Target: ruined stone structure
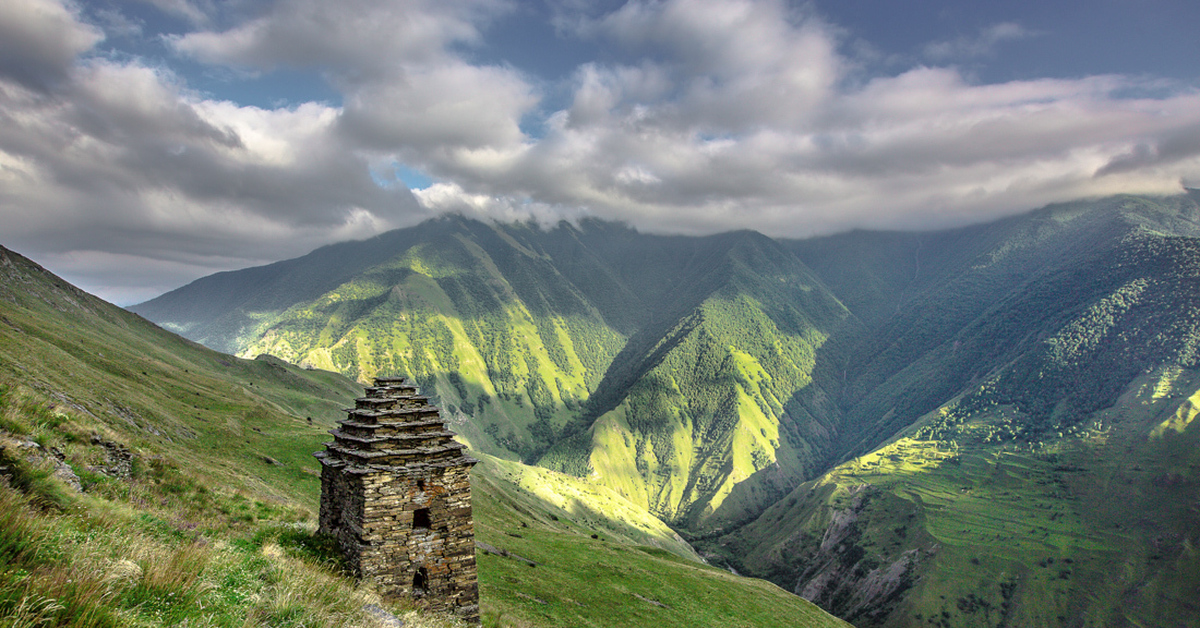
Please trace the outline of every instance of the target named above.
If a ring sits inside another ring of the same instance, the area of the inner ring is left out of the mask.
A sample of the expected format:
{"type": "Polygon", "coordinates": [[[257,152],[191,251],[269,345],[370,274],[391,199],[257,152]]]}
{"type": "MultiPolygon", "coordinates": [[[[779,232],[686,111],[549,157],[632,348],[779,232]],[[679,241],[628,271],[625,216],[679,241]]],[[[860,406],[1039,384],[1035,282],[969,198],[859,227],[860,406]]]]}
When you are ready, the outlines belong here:
{"type": "Polygon", "coordinates": [[[478,592],[469,473],[476,460],[465,455],[463,445],[454,441],[435,408],[400,378],[377,378],[338,428],[330,431],[335,440],[315,455],[322,464],[322,494],[320,512],[320,531],[334,536],[352,568],[360,577],[372,579],[384,600],[411,598],[431,610],[452,612],[469,621],[479,622],[478,592]]]}

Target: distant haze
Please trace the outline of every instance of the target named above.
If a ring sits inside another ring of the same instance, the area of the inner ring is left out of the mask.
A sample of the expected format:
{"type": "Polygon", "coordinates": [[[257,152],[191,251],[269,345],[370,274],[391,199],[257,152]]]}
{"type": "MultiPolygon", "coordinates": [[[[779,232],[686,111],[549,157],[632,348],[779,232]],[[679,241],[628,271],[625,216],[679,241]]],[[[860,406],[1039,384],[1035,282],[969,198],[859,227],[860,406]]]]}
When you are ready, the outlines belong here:
{"type": "Polygon", "coordinates": [[[646,231],[697,234],[751,227],[772,236],[807,236],[860,228],[912,229],[979,222],[1057,201],[1122,192],[1169,194],[1200,183],[1200,95],[1194,63],[1200,48],[1190,29],[1200,22],[1200,8],[1185,2],[1094,3],[1084,15],[1070,2],[975,7],[970,3],[786,2],[782,0],[547,1],[465,0],[291,0],[220,3],[203,0],[92,1],[8,0],[0,4],[0,241],[104,298],[130,305],[209,273],[293,257],[330,242],[367,237],[450,211],[505,220],[533,218],[544,223],[587,216],[623,220],[646,231]]]}

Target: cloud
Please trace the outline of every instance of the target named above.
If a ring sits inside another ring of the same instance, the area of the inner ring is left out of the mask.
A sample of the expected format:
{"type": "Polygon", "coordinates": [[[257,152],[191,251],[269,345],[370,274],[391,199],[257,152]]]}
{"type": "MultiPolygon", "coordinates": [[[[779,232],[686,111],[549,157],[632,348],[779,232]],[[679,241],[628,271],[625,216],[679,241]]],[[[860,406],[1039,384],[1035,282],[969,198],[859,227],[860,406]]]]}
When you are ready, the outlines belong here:
{"type": "Polygon", "coordinates": [[[473,66],[456,59],[434,65],[410,67],[397,79],[368,84],[349,92],[341,122],[342,131],[357,143],[387,150],[436,154],[484,148],[510,147],[520,144],[525,138],[518,125],[523,115],[532,109],[538,100],[531,87],[515,72],[507,68],[473,66]]]}
{"type": "Polygon", "coordinates": [[[811,15],[793,14],[784,3],[773,0],[673,0],[665,2],[632,1],[595,24],[591,28],[628,48],[653,52],[680,92],[674,95],[685,124],[706,124],[734,130],[765,123],[791,125],[802,121],[830,94],[843,69],[843,61],[836,51],[837,43],[831,28],[811,15]]]}
{"type": "MultiPolygon", "coordinates": [[[[749,226],[774,235],[801,236],[857,227],[899,228],[948,226],[978,221],[1060,200],[1122,191],[1177,192],[1180,179],[1196,174],[1198,147],[1173,137],[1200,119],[1198,95],[1182,89],[1162,98],[1120,98],[1117,94],[1140,86],[1136,80],[1115,76],[973,85],[954,68],[916,68],[856,85],[845,81],[848,63],[838,54],[838,30],[808,15],[791,13],[779,2],[669,0],[661,2],[632,2],[604,18],[580,21],[577,30],[593,37],[607,37],[640,56],[636,65],[587,63],[575,74],[571,106],[547,116],[545,135],[522,146],[423,156],[430,172],[481,198],[529,198],[550,207],[575,207],[658,231],[703,233],[749,226]],[[1123,171],[1104,165],[1140,144],[1173,146],[1169,159],[1145,169],[1146,159],[1123,171]]],[[[994,42],[1027,34],[1011,24],[986,30],[981,39],[994,42]]]]}
{"type": "Polygon", "coordinates": [[[291,109],[268,110],[200,99],[181,90],[170,76],[151,68],[94,60],[77,68],[70,87],[51,98],[9,89],[3,104],[5,112],[22,114],[0,137],[5,154],[31,165],[28,176],[64,194],[75,190],[113,201],[112,207],[92,212],[109,221],[116,214],[132,213],[132,219],[177,225],[181,232],[199,226],[233,232],[239,228],[233,218],[286,221],[290,224],[328,226],[340,223],[342,213],[331,208],[369,207],[382,210],[392,199],[369,180],[366,158],[339,146],[333,131],[338,111],[322,105],[308,104],[291,109]],[[180,206],[177,213],[162,205],[169,198],[180,206]]]}
{"type": "MultiPolygon", "coordinates": [[[[583,37],[607,54],[579,66],[564,84],[550,84],[486,54],[488,32],[513,5],[495,0],[355,0],[350,5],[309,0],[282,0],[245,19],[194,3],[169,5],[195,8],[197,29],[169,41],[175,51],[204,63],[264,74],[280,68],[320,74],[342,97],[342,106],[317,101],[273,109],[248,106],[193,92],[184,76],[137,58],[98,55],[93,48],[103,35],[72,6],[41,0],[12,0],[0,7],[0,30],[19,24],[54,36],[1,40],[0,91],[0,222],[22,251],[63,266],[81,282],[117,299],[136,298],[212,271],[276,260],[334,241],[362,237],[448,211],[507,220],[529,217],[545,222],[585,215],[624,220],[654,232],[697,233],[752,227],[774,236],[802,236],[855,228],[928,228],[977,222],[1061,200],[1120,192],[1174,192],[1182,181],[1200,181],[1200,92],[1118,75],[977,85],[953,67],[911,67],[894,74],[865,77],[845,53],[842,30],[777,0],[633,0],[608,13],[567,1],[554,16],[561,37],[583,37]],[[396,164],[430,175],[431,185],[413,194],[396,177],[396,164]],[[122,264],[137,264],[138,273],[117,273],[122,264]]],[[[950,51],[961,57],[1029,33],[1014,25],[997,25],[950,51]]]]}
{"type": "Polygon", "coordinates": [[[453,213],[485,220],[495,220],[506,222],[533,220],[546,227],[552,226],[563,220],[574,221],[589,215],[578,206],[556,206],[551,204],[506,196],[491,196],[471,193],[454,183],[437,183],[425,188],[414,192],[422,205],[437,213],[453,213]]]}
{"type": "Polygon", "coordinates": [[[469,64],[456,49],[481,42],[481,27],[514,7],[501,0],[355,0],[336,4],[317,0],[283,0],[264,16],[226,30],[196,32],[171,40],[175,50],[205,62],[263,71],[284,67],[319,71],[342,92],[345,104],[336,128],[348,144],[417,159],[451,155],[470,160],[472,151],[512,150],[526,141],[519,122],[537,105],[540,96],[521,73],[505,65],[469,64]]]}
{"type": "Polygon", "coordinates": [[[511,8],[504,0],[347,0],[343,2],[329,2],[322,0],[283,0],[274,4],[266,14],[223,31],[200,31],[173,38],[172,44],[176,50],[205,62],[265,70],[280,68],[315,68],[325,70],[343,86],[376,79],[380,75],[393,75],[397,66],[443,60],[447,55],[447,47],[453,44],[473,44],[480,40],[479,24],[511,8]]]}
{"type": "Polygon", "coordinates": [[[10,0],[0,4],[0,79],[13,81],[25,87],[43,91],[65,80],[78,55],[90,49],[104,37],[98,28],[79,22],[79,8],[72,3],[64,4],[48,0],[10,0]]]}
{"type": "Polygon", "coordinates": [[[129,18],[116,9],[98,9],[92,12],[95,19],[108,38],[123,38],[140,37],[143,32],[143,25],[142,21],[129,18]]]}
{"type": "MultiPolygon", "coordinates": [[[[141,259],[142,268],[158,268],[155,289],[168,289],[184,268],[194,269],[190,276],[301,254],[321,244],[374,234],[421,219],[427,215],[404,185],[379,185],[370,172],[381,155],[343,143],[338,128],[340,109],[313,102],[290,108],[264,109],[208,99],[190,91],[170,72],[133,61],[121,62],[91,57],[60,68],[61,80],[47,91],[10,77],[0,80],[0,214],[6,237],[29,253],[69,262],[69,268],[83,268],[88,261],[141,259]]],[[[142,293],[148,272],[103,284],[107,295],[142,293]]],[[[43,52],[53,61],[58,51],[43,52]]],[[[89,283],[94,273],[79,276],[89,283]]],[[[67,31],[88,33],[85,27],[67,31]]]]}
{"type": "Polygon", "coordinates": [[[929,43],[924,47],[923,52],[926,58],[935,62],[951,62],[989,55],[993,53],[999,43],[1018,40],[1038,35],[1013,22],[1001,22],[982,29],[974,37],[960,37],[950,40],[929,43]]]}
{"type": "Polygon", "coordinates": [[[139,0],[153,6],[166,13],[183,18],[192,24],[201,26],[206,25],[211,21],[210,16],[216,12],[211,0],[200,0],[195,2],[187,0],[139,0]]]}

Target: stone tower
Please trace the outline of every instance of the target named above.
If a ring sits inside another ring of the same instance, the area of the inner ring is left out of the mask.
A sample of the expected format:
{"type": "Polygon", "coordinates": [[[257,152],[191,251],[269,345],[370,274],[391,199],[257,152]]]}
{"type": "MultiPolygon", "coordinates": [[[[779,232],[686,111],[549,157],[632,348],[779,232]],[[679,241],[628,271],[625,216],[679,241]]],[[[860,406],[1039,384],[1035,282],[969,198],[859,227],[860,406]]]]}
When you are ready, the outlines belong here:
{"type": "Polygon", "coordinates": [[[455,442],[439,416],[439,411],[402,378],[376,378],[337,429],[330,431],[335,440],[315,455],[322,464],[321,485],[320,532],[333,535],[356,575],[373,580],[384,600],[411,598],[431,610],[451,612],[471,622],[479,622],[478,592],[469,473],[476,460],[465,455],[463,445],[455,442]]]}

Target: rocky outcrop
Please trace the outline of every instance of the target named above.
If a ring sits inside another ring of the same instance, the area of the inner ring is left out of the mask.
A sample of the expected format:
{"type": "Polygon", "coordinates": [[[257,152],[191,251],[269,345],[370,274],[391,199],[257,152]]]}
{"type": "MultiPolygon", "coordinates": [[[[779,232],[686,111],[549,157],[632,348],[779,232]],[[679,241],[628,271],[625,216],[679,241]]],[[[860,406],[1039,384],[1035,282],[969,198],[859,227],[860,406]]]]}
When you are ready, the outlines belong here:
{"type": "MultiPolygon", "coordinates": [[[[44,447],[35,441],[19,436],[0,432],[0,462],[11,456],[17,456],[34,465],[43,465],[51,469],[51,476],[58,480],[71,489],[77,492],[82,492],[83,488],[79,477],[67,462],[64,454],[55,447],[44,447]]],[[[0,477],[8,478],[11,474],[11,470],[5,466],[0,466],[0,477]]]]}
{"type": "Polygon", "coordinates": [[[870,485],[856,487],[848,508],[832,512],[818,550],[796,582],[794,593],[857,625],[871,625],[887,616],[903,593],[913,585],[918,575],[917,568],[927,553],[921,549],[911,549],[886,560],[862,548],[859,519],[875,491],[870,485]]]}
{"type": "Polygon", "coordinates": [[[106,440],[96,433],[91,440],[92,444],[100,446],[104,451],[104,458],[101,464],[89,466],[89,471],[118,479],[128,480],[132,474],[133,456],[131,451],[121,444],[106,440]]]}

